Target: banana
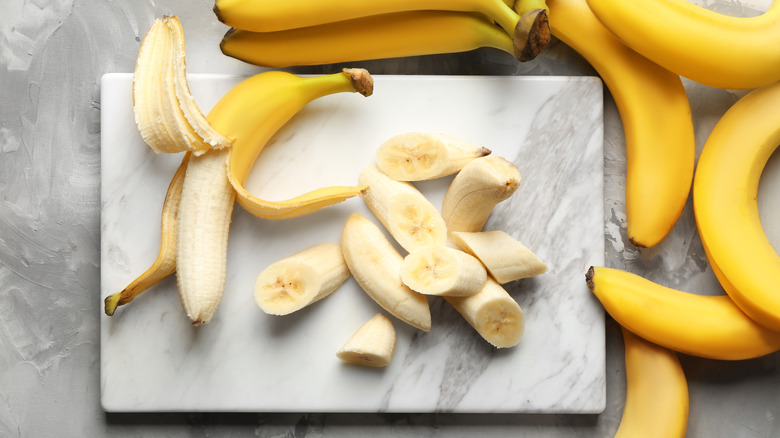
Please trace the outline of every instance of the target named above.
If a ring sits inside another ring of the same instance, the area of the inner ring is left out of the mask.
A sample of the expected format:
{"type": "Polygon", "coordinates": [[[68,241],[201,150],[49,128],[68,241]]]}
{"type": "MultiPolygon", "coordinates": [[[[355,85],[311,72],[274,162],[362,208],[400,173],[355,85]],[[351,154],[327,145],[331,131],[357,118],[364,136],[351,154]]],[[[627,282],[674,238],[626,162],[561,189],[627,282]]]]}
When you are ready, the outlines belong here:
{"type": "Polygon", "coordinates": [[[373,93],[373,81],[369,73],[362,69],[345,69],[338,73],[327,75],[304,77],[281,71],[269,71],[257,74],[243,81],[234,87],[220,99],[209,113],[208,120],[218,130],[236,139],[230,150],[228,165],[228,178],[236,193],[236,199],[243,208],[255,216],[270,219],[285,219],[309,214],[323,207],[337,203],[362,193],[366,187],[348,187],[336,186],[320,188],[285,201],[271,201],[258,198],[247,191],[243,186],[259,154],[268,141],[286,122],[311,101],[331,94],[343,92],[357,92],[367,97],[373,93]]]}
{"type": "Polygon", "coordinates": [[[459,231],[476,232],[481,230],[487,221],[495,205],[509,198],[519,187],[521,177],[519,169],[511,162],[501,157],[491,155],[473,160],[467,164],[463,168],[455,177],[448,188],[442,202],[441,214],[446,224],[446,228],[449,233],[459,231]]]}
{"type": "Polygon", "coordinates": [[[322,243],[305,249],[270,265],[259,274],[256,280],[254,292],[256,303],[265,313],[273,315],[286,315],[301,309],[328,296],[337,290],[349,277],[350,273],[343,256],[340,245],[335,243],[322,243]]]}
{"type": "Polygon", "coordinates": [[[591,267],[585,276],[588,286],[610,315],[622,326],[639,336],[660,346],[688,355],[721,360],[739,360],[759,357],[780,350],[780,333],[772,331],[758,324],[741,311],[727,295],[709,296],[693,294],[665,287],[637,275],[622,270],[600,267],[591,267]]]}
{"type": "Polygon", "coordinates": [[[780,82],[751,91],[740,99],[723,115],[710,134],[700,154],[693,186],[693,204],[698,231],[713,270],[728,294],[740,308],[754,320],[772,330],[780,331],[780,297],[777,292],[780,284],[780,258],[765,235],[758,212],[757,193],[761,174],[768,160],[780,143],[780,82]]]}
{"type": "Polygon", "coordinates": [[[143,40],[138,55],[134,73],[133,88],[133,107],[136,124],[145,143],[156,153],[172,153],[191,150],[195,155],[199,155],[212,148],[221,149],[229,147],[233,140],[223,135],[211,126],[203,115],[189,89],[186,74],[184,36],[180,21],[174,16],[165,16],[155,20],[143,40]]]}
{"type": "Polygon", "coordinates": [[[442,296],[470,296],[481,290],[487,280],[487,271],[480,261],[472,256],[456,249],[444,246],[428,246],[413,250],[404,259],[400,269],[400,274],[402,282],[411,289],[422,294],[442,296]]]}
{"type": "Polygon", "coordinates": [[[362,326],[358,330],[344,345],[337,353],[337,357],[347,363],[355,365],[373,367],[385,367],[389,365],[392,359],[396,342],[396,333],[391,320],[381,314],[377,314],[362,326]]]}
{"type": "Polygon", "coordinates": [[[161,219],[161,234],[160,249],[157,257],[150,267],[120,292],[109,295],[104,301],[104,312],[112,317],[117,307],[131,302],[139,295],[176,271],[176,225],[185,172],[191,153],[185,153],[183,160],[174,175],[169,185],[163,205],[161,219]]]}
{"type": "Polygon", "coordinates": [[[396,181],[383,173],[374,165],[368,165],[359,173],[358,184],[370,187],[362,197],[369,209],[379,220],[399,244],[408,252],[420,247],[432,245],[446,245],[447,231],[444,221],[435,206],[418,190],[411,183],[396,181]]]}
{"type": "MultiPolygon", "coordinates": [[[[672,228],[681,214],[688,198],[693,177],[695,150],[694,134],[690,107],[685,90],[679,76],[646,59],[629,48],[608,31],[591,12],[585,0],[549,0],[552,34],[581,54],[596,70],[604,81],[616,103],[625,133],[627,168],[625,199],[628,239],[638,247],[652,247],[661,241],[672,228]]],[[[624,2],[632,7],[636,2],[624,2]]]]}
{"type": "Polygon", "coordinates": [[[620,424],[614,438],[654,437],[682,438],[686,436],[689,408],[689,398],[687,380],[678,358],[674,352],[646,341],[623,328],[622,332],[624,341],[626,376],[626,399],[620,424]]]}
{"type": "Polygon", "coordinates": [[[780,38],[780,2],[773,2],[767,11],[762,15],[751,17],[734,17],[721,14],[683,0],[647,0],[628,2],[617,0],[588,0],[588,4],[598,19],[613,33],[627,45],[642,55],[671,71],[697,82],[717,88],[738,89],[750,89],[770,84],[780,79],[780,48],[777,43],[780,38]]]}
{"type": "Polygon", "coordinates": [[[522,279],[537,276],[547,272],[548,268],[544,262],[523,244],[505,232],[500,230],[472,232],[454,232],[450,234],[451,241],[461,249],[477,258],[485,267],[487,271],[498,283],[503,284],[522,279]]]}
{"type": "Polygon", "coordinates": [[[482,47],[491,47],[513,54],[512,40],[506,33],[484,17],[474,14],[449,11],[411,11],[360,18],[338,22],[273,32],[255,32],[231,28],[221,40],[220,47],[223,54],[259,66],[278,68],[305,65],[317,65],[356,61],[470,51],[482,47]]]}
{"type": "Polygon", "coordinates": [[[418,132],[409,132],[393,136],[379,146],[376,156],[376,167],[391,178],[398,181],[419,181],[433,179],[450,175],[458,172],[468,163],[477,158],[489,155],[491,151],[484,147],[449,135],[418,132]]]}
{"type": "Polygon", "coordinates": [[[431,327],[431,318],[429,305],[426,296],[413,291],[403,284],[399,274],[403,258],[386,238],[380,228],[359,213],[353,213],[346,221],[342,232],[341,245],[345,260],[354,279],[369,296],[388,312],[402,321],[427,333],[431,327]]]}
{"type": "Polygon", "coordinates": [[[487,341],[496,348],[509,348],[517,345],[521,341],[524,331],[524,313],[518,303],[492,278],[488,277],[487,281],[480,291],[468,297],[445,297],[446,301],[487,341]]]}

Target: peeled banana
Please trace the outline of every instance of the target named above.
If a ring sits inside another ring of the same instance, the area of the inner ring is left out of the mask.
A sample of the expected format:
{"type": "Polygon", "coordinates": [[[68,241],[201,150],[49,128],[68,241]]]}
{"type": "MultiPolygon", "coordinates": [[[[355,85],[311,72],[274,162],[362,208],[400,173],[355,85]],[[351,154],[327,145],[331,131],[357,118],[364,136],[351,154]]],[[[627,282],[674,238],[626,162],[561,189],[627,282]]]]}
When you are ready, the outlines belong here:
{"type": "Polygon", "coordinates": [[[421,132],[410,132],[396,135],[383,142],[377,150],[376,159],[376,167],[391,178],[398,181],[419,181],[433,179],[450,175],[458,172],[467,164],[477,158],[489,155],[491,151],[486,148],[450,135],[421,132]]]}
{"type": "Polygon", "coordinates": [[[723,116],[712,131],[703,148],[698,163],[693,188],[694,211],[699,234],[712,267],[722,286],[737,305],[755,321],[772,330],[780,331],[780,258],[763,231],[756,198],[761,174],[768,160],[780,143],[780,82],[752,91],[735,103],[723,116]]]}
{"type": "Polygon", "coordinates": [[[270,265],[259,274],[256,280],[254,292],[256,303],[266,313],[273,315],[286,315],[301,309],[328,296],[337,290],[350,276],[340,245],[335,243],[322,243],[305,249],[270,265]]]}
{"type": "Polygon", "coordinates": [[[426,296],[413,291],[403,284],[400,277],[400,269],[404,259],[385,237],[381,229],[368,219],[358,213],[353,213],[346,221],[342,232],[341,245],[345,260],[354,279],[368,295],[389,313],[412,326],[426,332],[431,329],[431,317],[429,305],[426,296]]]}
{"type": "Polygon", "coordinates": [[[435,206],[416,188],[408,182],[396,181],[383,173],[374,165],[368,165],[359,173],[358,184],[370,187],[362,197],[368,207],[401,246],[408,251],[425,246],[446,244],[447,236],[447,231],[445,223],[435,206]]]}
{"type": "Polygon", "coordinates": [[[537,256],[523,244],[502,230],[492,230],[477,232],[454,232],[450,234],[451,241],[460,248],[480,260],[490,274],[498,283],[503,284],[522,279],[536,276],[547,272],[547,265],[537,256]]]}
{"type": "Polygon", "coordinates": [[[509,198],[519,188],[521,177],[519,169],[511,162],[502,157],[491,155],[473,160],[464,166],[452,181],[445,194],[442,204],[441,213],[449,233],[459,231],[474,232],[481,231],[488,219],[494,207],[499,203],[509,198]]]}
{"type": "Polygon", "coordinates": [[[616,269],[601,267],[591,267],[585,277],[588,286],[610,315],[624,328],[653,343],[688,355],[721,360],[739,360],[759,357],[780,350],[780,332],[771,331],[755,322],[739,309],[729,297],[724,295],[710,296],[692,294],[662,286],[635,274],[616,269]]]}
{"type": "Polygon", "coordinates": [[[392,359],[396,342],[396,333],[391,320],[381,314],[377,314],[359,328],[359,329],[344,345],[337,353],[337,357],[343,361],[355,365],[373,367],[385,367],[389,365],[392,359]]]}
{"type": "Polygon", "coordinates": [[[404,259],[400,269],[400,274],[402,282],[414,291],[427,295],[450,296],[470,296],[481,290],[487,280],[487,271],[480,261],[469,254],[453,248],[444,246],[426,246],[412,251],[404,259]]]}

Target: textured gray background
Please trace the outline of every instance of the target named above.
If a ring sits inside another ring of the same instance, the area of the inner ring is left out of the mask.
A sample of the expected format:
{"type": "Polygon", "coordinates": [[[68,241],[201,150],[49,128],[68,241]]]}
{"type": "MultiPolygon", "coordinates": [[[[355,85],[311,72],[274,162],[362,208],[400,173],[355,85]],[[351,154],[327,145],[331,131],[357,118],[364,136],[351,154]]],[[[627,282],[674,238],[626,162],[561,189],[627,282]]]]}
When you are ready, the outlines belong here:
{"type": "MultiPolygon", "coordinates": [[[[221,414],[106,415],[99,405],[99,313],[100,123],[99,78],[106,72],[132,72],[141,38],[155,17],[170,13],[181,17],[187,40],[188,70],[193,73],[250,73],[258,70],[221,55],[217,45],[225,29],[211,14],[211,0],[2,0],[0,23],[0,437],[197,436],[320,437],[406,436],[423,437],[463,436],[594,437],[612,436],[620,421],[625,389],[622,343],[617,325],[607,320],[607,409],[602,415],[473,415],[221,414]]],[[[739,362],[721,362],[680,356],[689,381],[691,404],[688,437],[780,437],[780,354],[739,362]]],[[[626,243],[623,200],[625,155],[622,128],[612,99],[605,93],[606,240],[608,265],[626,268],[667,285],[700,293],[723,293],[706,264],[689,205],[672,234],[657,248],[640,253],[626,243]]],[[[585,60],[556,40],[537,61],[521,65],[502,53],[486,49],[464,54],[354,63],[376,74],[452,74],[595,75],[585,60]]],[[[699,148],[719,117],[741,94],[687,82],[699,148]]],[[[767,7],[768,0],[742,2],[716,0],[706,3],[709,8],[732,15],[755,15],[767,7]]],[[[297,70],[312,73],[336,71],[339,65],[297,70]]]]}

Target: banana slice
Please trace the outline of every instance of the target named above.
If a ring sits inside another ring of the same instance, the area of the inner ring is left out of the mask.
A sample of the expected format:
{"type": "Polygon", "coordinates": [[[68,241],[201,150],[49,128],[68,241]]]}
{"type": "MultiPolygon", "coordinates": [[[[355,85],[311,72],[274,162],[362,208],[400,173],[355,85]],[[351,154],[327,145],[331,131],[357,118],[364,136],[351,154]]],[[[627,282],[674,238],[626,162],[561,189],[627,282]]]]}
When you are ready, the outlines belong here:
{"type": "Polygon", "coordinates": [[[344,345],[337,353],[337,357],[347,363],[361,366],[374,367],[385,367],[391,363],[396,343],[396,333],[391,320],[381,314],[376,314],[359,329],[344,345]]]}
{"type": "Polygon", "coordinates": [[[475,232],[482,230],[496,204],[507,199],[518,189],[521,179],[519,169],[511,162],[501,157],[492,155],[473,160],[464,167],[453,180],[447,191],[443,200],[441,214],[446,224],[446,229],[451,233],[457,231],[475,232]]]}
{"type": "Polygon", "coordinates": [[[363,197],[368,207],[401,246],[408,251],[425,246],[436,245],[444,245],[447,239],[446,226],[436,207],[420,192],[411,183],[393,180],[373,165],[369,165],[361,171],[358,180],[358,185],[370,187],[363,197]]]}
{"type": "Polygon", "coordinates": [[[394,136],[386,141],[379,147],[376,157],[378,169],[393,179],[399,181],[417,181],[433,179],[453,174],[459,171],[468,163],[474,159],[489,155],[492,151],[479,145],[450,136],[441,134],[411,132],[394,136]]]}
{"type": "Polygon", "coordinates": [[[450,236],[451,241],[464,251],[479,259],[493,278],[501,284],[525,278],[529,278],[547,272],[548,268],[546,264],[530,250],[506,232],[498,230],[493,231],[473,232],[452,232],[450,236]]]}
{"type": "Polygon", "coordinates": [[[198,107],[189,89],[186,74],[184,33],[179,19],[174,16],[166,16],[156,19],[143,39],[139,52],[134,72],[133,91],[133,105],[135,121],[145,143],[156,153],[174,153],[184,151],[191,151],[197,156],[212,148],[218,149],[228,148],[233,141],[221,134],[210,125],[198,107]]]}
{"type": "Polygon", "coordinates": [[[400,271],[402,282],[414,291],[428,295],[449,296],[469,296],[478,292],[484,285],[487,280],[487,271],[478,259],[460,250],[444,246],[429,246],[414,250],[404,258],[400,271]]]}
{"type": "Polygon", "coordinates": [[[274,263],[269,266],[258,275],[255,285],[254,294],[257,304],[265,313],[273,315],[286,315],[301,309],[330,295],[336,290],[349,278],[350,274],[342,253],[341,246],[335,243],[322,243],[306,249],[274,263]]]}
{"type": "Polygon", "coordinates": [[[428,332],[431,327],[431,318],[429,305],[426,296],[413,291],[403,284],[399,274],[403,258],[386,238],[380,228],[359,213],[354,213],[347,220],[343,228],[341,244],[344,257],[352,275],[363,290],[383,308],[394,316],[416,328],[428,332]]]}
{"type": "Polygon", "coordinates": [[[492,345],[498,348],[508,348],[517,345],[522,338],[524,331],[524,314],[518,303],[492,278],[488,278],[483,288],[476,294],[466,297],[444,297],[482,337],[492,345]]]}

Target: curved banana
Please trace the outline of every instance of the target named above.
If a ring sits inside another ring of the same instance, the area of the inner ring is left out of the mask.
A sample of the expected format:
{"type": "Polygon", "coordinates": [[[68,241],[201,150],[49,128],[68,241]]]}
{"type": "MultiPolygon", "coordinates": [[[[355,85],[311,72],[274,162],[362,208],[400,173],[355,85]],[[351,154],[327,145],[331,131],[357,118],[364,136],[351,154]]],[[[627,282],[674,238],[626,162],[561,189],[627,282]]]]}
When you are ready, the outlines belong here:
{"type": "Polygon", "coordinates": [[[176,233],[178,212],[186,168],[191,154],[186,153],[182,162],[173,177],[169,185],[163,205],[161,219],[161,234],[160,249],[157,257],[150,267],[120,292],[108,296],[104,301],[104,312],[112,317],[117,307],[129,303],[142,293],[176,271],[176,233]]]}
{"type": "Polygon", "coordinates": [[[503,31],[485,18],[475,14],[449,11],[411,11],[360,18],[340,22],[273,32],[255,32],[237,29],[230,29],[219,44],[223,54],[255,65],[278,68],[303,65],[318,65],[354,61],[470,51],[482,47],[496,48],[511,54],[513,50],[512,39],[503,31]]]}
{"type": "Polygon", "coordinates": [[[337,186],[321,188],[285,201],[270,201],[257,198],[246,190],[243,186],[259,154],[270,138],[291,118],[312,100],[331,94],[342,92],[357,92],[368,97],[373,91],[373,81],[368,72],[362,69],[346,69],[342,72],[328,75],[303,77],[280,71],[271,71],[260,73],[241,82],[222,97],[208,114],[208,120],[217,129],[236,140],[230,149],[228,164],[228,179],[235,190],[238,203],[255,216],[271,219],[283,219],[301,216],[360,194],[364,191],[366,187],[347,187],[337,186]]]}
{"type": "Polygon", "coordinates": [[[626,399],[620,424],[614,438],[682,438],[686,436],[689,408],[689,397],[686,377],[678,359],[674,352],[651,343],[622,328],[625,352],[626,382],[626,399]]]}
{"type": "Polygon", "coordinates": [[[593,12],[604,25],[626,44],[645,57],[678,74],[700,83],[717,88],[740,89],[756,88],[777,81],[780,77],[780,2],[774,2],[763,15],[752,17],[735,17],[723,15],[694,4],[686,0],[587,0],[593,12]]]}
{"type": "Polygon", "coordinates": [[[651,247],[661,241],[672,228],[681,214],[689,194],[693,177],[695,150],[694,134],[690,107],[685,90],[679,77],[638,54],[623,44],[600,23],[589,9],[585,0],[549,0],[552,34],[581,54],[597,71],[613,96],[623,123],[627,152],[626,207],[629,240],[639,247],[651,247]]]}
{"type": "Polygon", "coordinates": [[[755,322],[739,309],[727,295],[709,296],[693,294],[665,287],[637,275],[622,270],[600,267],[591,267],[585,277],[588,286],[610,315],[623,327],[651,342],[678,352],[700,357],[723,360],[739,360],[759,357],[780,350],[780,332],[771,331],[755,322]]]}
{"type": "Polygon", "coordinates": [[[694,212],[699,233],[712,267],[722,286],[737,305],[755,321],[775,331],[780,331],[780,258],[765,235],[759,216],[756,197],[761,173],[768,160],[780,143],[780,82],[755,90],[744,96],[727,111],[713,129],[700,155],[693,187],[694,212]]]}

